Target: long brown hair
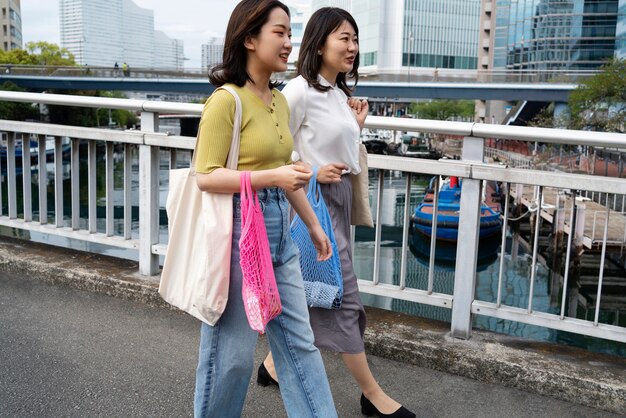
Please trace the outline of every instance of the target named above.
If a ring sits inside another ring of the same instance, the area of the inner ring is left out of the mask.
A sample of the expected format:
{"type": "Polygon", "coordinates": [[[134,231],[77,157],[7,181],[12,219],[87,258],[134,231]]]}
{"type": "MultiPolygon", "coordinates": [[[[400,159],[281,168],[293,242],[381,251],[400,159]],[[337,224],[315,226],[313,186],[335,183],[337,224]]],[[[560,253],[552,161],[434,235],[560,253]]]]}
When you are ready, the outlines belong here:
{"type": "MultiPolygon", "coordinates": [[[[297,65],[297,74],[302,75],[309,85],[320,91],[327,91],[331,87],[321,85],[318,79],[318,75],[322,64],[322,56],[317,53],[325,44],[329,34],[335,31],[346,21],[351,24],[355,31],[358,38],[359,31],[356,22],[350,13],[343,9],[332,7],[325,7],[318,10],[312,15],[307,24],[303,37],[300,49],[297,65]]],[[[336,83],[339,88],[345,92],[347,96],[352,96],[352,91],[347,84],[347,78],[353,78],[355,87],[358,81],[358,72],[360,52],[356,54],[352,70],[348,73],[340,72],[337,77],[336,83]]]]}
{"type": "MultiPolygon", "coordinates": [[[[223,62],[211,68],[208,75],[211,83],[217,87],[221,86],[226,83],[232,83],[241,87],[248,81],[253,81],[247,71],[247,50],[244,44],[248,36],[253,37],[258,35],[262,27],[268,20],[272,10],[277,7],[283,9],[290,17],[289,8],[279,0],[243,0],[234,9],[229,20],[224,43],[223,62]]],[[[269,87],[273,88],[281,83],[269,81],[269,87]]]]}

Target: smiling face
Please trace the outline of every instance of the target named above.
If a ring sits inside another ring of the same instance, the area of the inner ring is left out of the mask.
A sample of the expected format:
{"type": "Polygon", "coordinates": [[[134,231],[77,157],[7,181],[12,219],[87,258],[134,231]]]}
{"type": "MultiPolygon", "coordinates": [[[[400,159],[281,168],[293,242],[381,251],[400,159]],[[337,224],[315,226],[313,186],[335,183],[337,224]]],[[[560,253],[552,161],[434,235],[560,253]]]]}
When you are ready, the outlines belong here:
{"type": "Polygon", "coordinates": [[[334,83],[338,73],[349,73],[353,68],[357,54],[359,50],[357,34],[353,26],[347,21],[343,21],[339,27],[328,35],[324,44],[320,49],[322,57],[322,63],[320,69],[320,74],[329,82],[334,83]]]}
{"type": "Polygon", "coordinates": [[[257,70],[267,72],[282,72],[287,70],[287,61],[292,49],[291,39],[290,18],[283,9],[276,7],[271,12],[266,23],[262,26],[258,35],[249,38],[246,42],[246,47],[248,50],[248,63],[257,70]]]}

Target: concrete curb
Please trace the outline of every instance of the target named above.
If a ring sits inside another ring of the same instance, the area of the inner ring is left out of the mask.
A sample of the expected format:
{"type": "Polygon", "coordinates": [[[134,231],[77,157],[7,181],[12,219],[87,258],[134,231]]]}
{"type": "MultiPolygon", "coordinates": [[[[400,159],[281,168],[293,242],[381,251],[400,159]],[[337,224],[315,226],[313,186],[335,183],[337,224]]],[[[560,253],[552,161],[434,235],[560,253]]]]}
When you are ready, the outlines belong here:
{"type": "MultiPolygon", "coordinates": [[[[457,340],[450,337],[448,324],[408,316],[374,308],[367,308],[368,326],[365,338],[368,353],[387,358],[491,383],[504,385],[539,394],[616,413],[626,414],[626,358],[597,354],[565,346],[524,340],[487,332],[475,331],[470,341],[457,340]]],[[[19,276],[27,276],[48,282],[135,301],[166,309],[174,309],[160,298],[157,291],[159,276],[147,277],[138,275],[136,262],[3,237],[0,240],[0,270],[19,276]]]]}

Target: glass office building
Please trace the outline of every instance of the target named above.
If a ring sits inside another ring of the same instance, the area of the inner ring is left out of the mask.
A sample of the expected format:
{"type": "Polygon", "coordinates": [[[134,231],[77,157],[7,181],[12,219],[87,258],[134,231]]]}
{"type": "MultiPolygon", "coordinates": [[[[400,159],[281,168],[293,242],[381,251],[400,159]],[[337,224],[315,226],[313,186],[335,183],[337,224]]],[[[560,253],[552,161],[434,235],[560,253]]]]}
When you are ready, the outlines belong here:
{"type": "Polygon", "coordinates": [[[78,63],[96,66],[113,66],[116,61],[120,67],[124,61],[132,68],[154,68],[181,69],[183,65],[183,41],[170,38],[162,32],[155,31],[153,10],[138,7],[132,0],[60,0],[60,31],[61,45],[73,53],[78,63]]]}
{"type": "Polygon", "coordinates": [[[626,0],[496,0],[496,13],[493,67],[515,70],[535,69],[540,70],[577,69],[581,70],[598,68],[606,59],[616,56],[624,57],[626,0]]]}
{"type": "Polygon", "coordinates": [[[615,56],[620,59],[626,59],[626,0],[619,0],[618,11],[616,30],[616,41],[615,56]]]}
{"type": "Polygon", "coordinates": [[[462,69],[476,69],[479,37],[480,0],[353,0],[349,1],[315,0],[312,3],[313,10],[325,6],[343,7],[348,6],[360,29],[361,68],[372,67],[379,70],[396,71],[409,67],[420,67],[462,69]]]}
{"type": "Polygon", "coordinates": [[[403,66],[429,67],[459,69],[477,69],[477,58],[479,31],[480,0],[406,0],[404,7],[404,26],[403,41],[404,45],[402,62],[403,66]]]}

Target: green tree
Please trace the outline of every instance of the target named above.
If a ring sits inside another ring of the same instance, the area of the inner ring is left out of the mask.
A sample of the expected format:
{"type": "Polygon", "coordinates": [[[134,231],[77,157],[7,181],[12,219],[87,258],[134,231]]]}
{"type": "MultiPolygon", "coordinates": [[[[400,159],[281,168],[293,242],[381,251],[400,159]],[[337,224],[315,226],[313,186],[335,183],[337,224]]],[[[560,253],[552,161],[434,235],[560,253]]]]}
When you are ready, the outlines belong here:
{"type": "Polygon", "coordinates": [[[626,126],[626,60],[611,59],[602,67],[599,73],[581,82],[579,86],[570,94],[568,102],[567,111],[559,117],[554,118],[554,105],[548,106],[528,124],[534,126],[554,128],[585,129],[607,132],[625,132],[626,126]]]}
{"type": "MultiPolygon", "coordinates": [[[[116,126],[122,128],[130,128],[138,123],[138,116],[133,112],[121,109],[98,109],[97,120],[98,126],[108,126],[110,117],[112,123],[116,126]]],[[[123,93],[115,91],[97,91],[95,95],[101,97],[120,98],[126,98],[123,93]]]]}
{"type": "Polygon", "coordinates": [[[570,94],[568,103],[570,120],[569,127],[576,129],[589,129],[608,132],[625,132],[626,122],[626,60],[612,59],[601,67],[601,72],[584,81],[570,94]]]}
{"type": "MultiPolygon", "coordinates": [[[[98,109],[91,108],[67,106],[49,105],[48,110],[49,119],[50,123],[76,126],[93,127],[108,127],[109,123],[109,109],[103,108],[98,109]]],[[[118,109],[112,110],[110,112],[112,122],[117,126],[123,128],[128,128],[137,123],[138,119],[134,113],[129,111],[118,109]]],[[[95,91],[63,91],[51,91],[51,93],[58,94],[66,94],[95,97],[103,97],[126,98],[121,92],[95,91]]]]}
{"type": "MultiPolygon", "coordinates": [[[[14,102],[0,101],[0,119],[7,120],[15,120],[19,121],[34,120],[39,120],[39,110],[37,106],[29,103],[18,103],[14,102]]],[[[5,82],[0,86],[0,90],[9,91],[23,91],[25,90],[10,82],[5,82]]]]}
{"type": "Polygon", "coordinates": [[[37,42],[30,42],[26,44],[26,49],[17,49],[9,51],[0,51],[0,63],[4,64],[27,65],[69,66],[76,65],[74,57],[66,48],[61,48],[57,45],[43,41],[37,42]]]}
{"type": "Polygon", "coordinates": [[[429,102],[413,102],[410,107],[410,112],[417,115],[419,118],[437,120],[448,120],[456,117],[473,119],[474,115],[474,109],[475,105],[473,101],[465,100],[436,100],[429,102]]]}
{"type": "MultiPolygon", "coordinates": [[[[74,126],[78,126],[91,127],[98,126],[97,119],[97,109],[84,107],[65,106],[53,105],[48,105],[48,118],[50,123],[74,126]]],[[[82,96],[95,96],[96,91],[78,91],[56,90],[51,90],[50,93],[55,94],[68,94],[82,96]]]]}

